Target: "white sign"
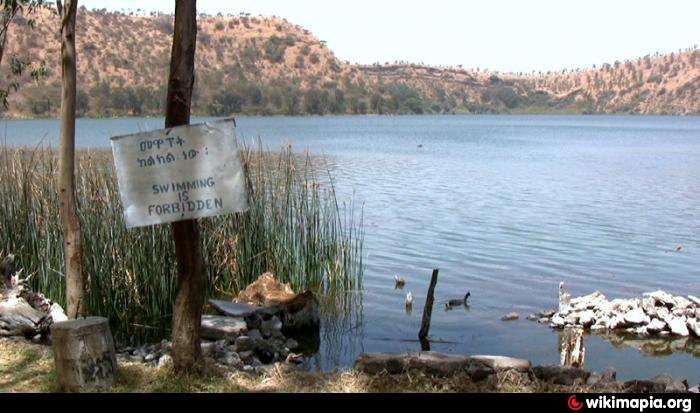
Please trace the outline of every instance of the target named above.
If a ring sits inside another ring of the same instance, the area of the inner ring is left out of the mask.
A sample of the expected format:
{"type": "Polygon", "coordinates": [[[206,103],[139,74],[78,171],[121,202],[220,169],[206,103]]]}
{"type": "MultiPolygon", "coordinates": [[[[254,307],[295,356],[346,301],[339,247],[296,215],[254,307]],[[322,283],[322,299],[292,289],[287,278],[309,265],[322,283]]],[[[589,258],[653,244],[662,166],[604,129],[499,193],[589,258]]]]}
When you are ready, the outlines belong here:
{"type": "Polygon", "coordinates": [[[112,137],[111,141],[126,225],[129,228],[214,216],[248,210],[247,197],[244,178],[235,138],[235,122],[231,119],[197,125],[177,127],[125,136],[112,137]]]}

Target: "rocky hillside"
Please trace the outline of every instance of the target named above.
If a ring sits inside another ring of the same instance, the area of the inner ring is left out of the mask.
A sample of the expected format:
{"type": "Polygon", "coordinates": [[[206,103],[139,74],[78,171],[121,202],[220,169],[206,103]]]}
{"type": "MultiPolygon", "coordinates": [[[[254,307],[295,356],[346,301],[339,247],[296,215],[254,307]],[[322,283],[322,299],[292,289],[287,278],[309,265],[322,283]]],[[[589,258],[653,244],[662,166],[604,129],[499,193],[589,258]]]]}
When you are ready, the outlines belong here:
{"type": "MultiPolygon", "coordinates": [[[[668,55],[646,56],[635,61],[617,62],[588,70],[524,75],[400,64],[361,66],[342,61],[309,31],[280,18],[241,16],[199,16],[199,24],[194,112],[218,116],[234,114],[325,114],[486,113],[599,113],[700,114],[700,52],[695,48],[668,55]]],[[[102,11],[89,11],[83,8],[78,12],[77,31],[79,97],[78,105],[81,115],[100,116],[162,114],[172,31],[172,16],[156,15],[142,16],[102,11]]],[[[47,73],[37,84],[26,76],[19,91],[13,93],[4,116],[55,116],[60,106],[60,50],[57,15],[45,9],[36,15],[35,29],[31,29],[22,17],[11,29],[1,71],[5,82],[9,82],[9,64],[12,54],[26,61],[45,62],[47,73]]]]}

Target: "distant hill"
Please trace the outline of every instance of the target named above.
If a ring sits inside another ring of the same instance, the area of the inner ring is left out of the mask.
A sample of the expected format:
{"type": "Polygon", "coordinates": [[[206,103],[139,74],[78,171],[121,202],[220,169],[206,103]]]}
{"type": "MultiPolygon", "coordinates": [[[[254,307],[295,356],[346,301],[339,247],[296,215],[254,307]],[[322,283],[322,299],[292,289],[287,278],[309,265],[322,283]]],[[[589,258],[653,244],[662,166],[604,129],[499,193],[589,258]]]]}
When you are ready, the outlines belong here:
{"type": "MultiPolygon", "coordinates": [[[[593,69],[533,74],[500,74],[496,72],[430,67],[412,64],[353,65],[336,57],[323,42],[301,27],[276,17],[200,16],[197,44],[196,79],[193,111],[198,114],[220,116],[235,114],[290,115],[317,114],[502,113],[625,113],[648,114],[700,114],[700,52],[696,47],[668,55],[645,56],[633,61],[617,62],[593,69]]],[[[91,11],[81,8],[78,13],[77,28],[79,113],[88,116],[158,115],[163,113],[172,31],[172,16],[162,15],[141,16],[103,11],[91,11]]],[[[35,29],[30,29],[22,18],[12,27],[1,73],[7,82],[10,56],[46,62],[48,73],[38,84],[27,79],[20,90],[12,95],[10,109],[1,114],[6,117],[56,116],[60,108],[60,49],[57,14],[44,9],[37,15],[35,29]]]]}

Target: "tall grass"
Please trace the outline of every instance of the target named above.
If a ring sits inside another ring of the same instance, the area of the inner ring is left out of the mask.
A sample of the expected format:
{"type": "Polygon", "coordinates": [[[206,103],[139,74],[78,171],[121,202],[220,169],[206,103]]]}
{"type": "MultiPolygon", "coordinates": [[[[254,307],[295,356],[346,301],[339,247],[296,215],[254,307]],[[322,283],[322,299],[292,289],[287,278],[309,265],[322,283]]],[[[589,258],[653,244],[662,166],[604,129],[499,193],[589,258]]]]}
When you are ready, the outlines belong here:
{"type": "MultiPolygon", "coordinates": [[[[329,297],[338,295],[338,291],[361,288],[362,269],[362,211],[355,211],[353,204],[338,204],[330,172],[323,168],[323,160],[306,156],[296,156],[289,148],[276,155],[246,148],[241,154],[249,193],[249,212],[201,220],[210,296],[230,298],[264,272],[271,271],[283,282],[290,282],[297,289],[309,288],[329,297]]],[[[107,316],[124,332],[134,325],[168,326],[176,292],[176,263],[170,225],[162,225],[129,230],[125,227],[111,152],[106,151],[78,152],[77,181],[78,202],[83,232],[85,265],[89,280],[91,314],[107,316]]],[[[55,151],[45,149],[17,149],[2,147],[0,151],[0,252],[14,253],[26,274],[33,274],[32,287],[62,304],[65,302],[62,230],[59,217],[56,178],[58,165],[55,151]]]]}

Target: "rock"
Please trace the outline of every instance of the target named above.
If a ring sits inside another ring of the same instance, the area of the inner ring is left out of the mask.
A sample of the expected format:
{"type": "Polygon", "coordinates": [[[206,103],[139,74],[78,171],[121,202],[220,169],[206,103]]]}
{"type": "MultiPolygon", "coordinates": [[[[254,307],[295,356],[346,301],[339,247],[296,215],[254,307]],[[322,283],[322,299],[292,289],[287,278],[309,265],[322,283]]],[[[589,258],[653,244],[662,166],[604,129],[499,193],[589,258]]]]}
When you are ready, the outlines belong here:
{"type": "Polygon", "coordinates": [[[608,300],[605,295],[598,291],[595,292],[586,296],[574,298],[570,300],[570,306],[576,310],[581,310],[594,309],[598,307],[602,304],[608,300]]]}
{"type": "Polygon", "coordinates": [[[689,318],[686,320],[686,324],[688,328],[696,337],[700,337],[700,322],[695,318],[689,318]]]}
{"type": "Polygon", "coordinates": [[[578,380],[583,382],[587,381],[591,373],[580,368],[557,366],[535,366],[532,370],[535,376],[540,380],[553,383],[553,384],[568,385],[572,385],[578,380]]]}
{"type": "Polygon", "coordinates": [[[320,326],[320,317],[319,302],[313,293],[309,289],[291,299],[275,306],[276,309],[280,310],[282,324],[284,332],[295,332],[308,330],[315,331],[319,330],[320,326]]]}
{"type": "Polygon", "coordinates": [[[578,313],[570,313],[565,319],[565,324],[568,326],[574,326],[578,325],[579,319],[579,317],[578,313]]]}
{"type": "Polygon", "coordinates": [[[223,339],[232,342],[239,336],[245,334],[247,330],[247,323],[241,318],[229,317],[221,316],[203,315],[201,323],[201,337],[206,339],[219,340],[223,339]]]}
{"type": "Polygon", "coordinates": [[[675,307],[673,308],[682,309],[694,309],[697,305],[692,301],[684,297],[680,296],[676,296],[675,298],[674,296],[675,303],[675,307]]]}
{"type": "Polygon", "coordinates": [[[688,388],[688,392],[697,394],[700,393],[700,385],[696,385],[696,386],[688,388]]]}
{"type": "Polygon", "coordinates": [[[263,340],[263,336],[261,332],[258,330],[249,330],[247,336],[254,342],[258,342],[263,340]]]}
{"type": "Polygon", "coordinates": [[[663,385],[663,392],[671,393],[686,392],[688,387],[687,382],[674,379],[673,377],[667,374],[659,374],[650,380],[651,382],[663,385]]]}
{"type": "Polygon", "coordinates": [[[629,325],[633,326],[642,325],[648,324],[650,320],[648,316],[644,312],[641,308],[635,308],[625,313],[624,318],[625,322],[629,325]]]}
{"type": "Polygon", "coordinates": [[[540,314],[541,317],[545,318],[549,318],[553,317],[556,313],[556,311],[554,310],[548,310],[541,313],[540,314]]]}
{"type": "Polygon", "coordinates": [[[241,360],[243,360],[246,364],[250,364],[250,362],[254,357],[254,352],[252,351],[241,351],[243,352],[239,352],[238,354],[241,360]]]}
{"type": "Polygon", "coordinates": [[[271,342],[267,341],[262,341],[257,343],[257,346],[254,351],[256,357],[264,364],[268,364],[274,361],[277,350],[271,342]]]}
{"type": "Polygon", "coordinates": [[[600,384],[602,380],[602,374],[593,371],[585,383],[589,386],[594,386],[600,384]]]}
{"type": "Polygon", "coordinates": [[[67,321],[68,319],[63,308],[58,304],[57,303],[53,303],[50,308],[50,310],[49,314],[51,317],[54,323],[57,322],[67,321]]]}
{"type": "Polygon", "coordinates": [[[663,321],[655,318],[651,320],[651,321],[646,327],[648,333],[653,334],[655,334],[665,330],[667,326],[666,322],[663,321]]]}
{"type": "Polygon", "coordinates": [[[159,369],[162,368],[163,368],[171,364],[172,364],[172,358],[171,356],[166,354],[160,357],[157,365],[159,369]]]}
{"type": "Polygon", "coordinates": [[[410,352],[393,354],[383,353],[362,353],[355,363],[355,368],[359,371],[369,374],[377,374],[384,371],[390,374],[399,374],[409,370],[417,370],[422,371],[427,374],[439,376],[450,376],[459,371],[464,371],[469,366],[470,358],[465,356],[450,355],[434,352],[410,352]]]}
{"type": "Polygon", "coordinates": [[[566,323],[564,319],[560,316],[556,315],[551,318],[551,327],[556,328],[563,328],[566,323]]]}
{"type": "Polygon", "coordinates": [[[156,360],[156,355],[152,353],[150,354],[149,354],[144,357],[144,361],[147,363],[152,362],[156,360]]]}
{"type": "Polygon", "coordinates": [[[253,350],[255,347],[255,341],[248,336],[238,336],[234,342],[234,351],[239,352],[253,350]]]}
{"type": "Polygon", "coordinates": [[[260,329],[260,328],[262,324],[263,320],[260,314],[259,313],[255,313],[244,317],[244,319],[247,325],[248,330],[251,330],[260,329]]]}
{"type": "Polygon", "coordinates": [[[200,345],[201,350],[203,355],[208,355],[213,352],[214,352],[216,346],[216,342],[209,342],[211,341],[206,342],[202,341],[200,345]]]}
{"type": "Polygon", "coordinates": [[[268,337],[272,336],[276,331],[277,333],[281,332],[282,324],[281,320],[278,317],[274,316],[269,320],[261,322],[260,331],[264,337],[268,337]]]}
{"type": "Polygon", "coordinates": [[[538,320],[537,319],[538,323],[542,324],[546,324],[550,323],[551,319],[547,317],[543,317],[538,320]]]}
{"type": "Polygon", "coordinates": [[[595,315],[593,311],[589,310],[585,311],[583,311],[579,316],[579,324],[585,328],[587,328],[591,326],[595,321],[595,315]]]}
{"type": "Polygon", "coordinates": [[[475,355],[470,357],[472,361],[477,361],[495,370],[515,370],[523,372],[529,371],[531,367],[531,362],[527,360],[502,356],[480,355],[475,355]]]}
{"type": "Polygon", "coordinates": [[[623,385],[626,391],[633,393],[661,393],[665,391],[666,386],[662,383],[658,383],[648,380],[631,380],[624,383],[623,385]]]}
{"type": "Polygon", "coordinates": [[[593,372],[589,377],[586,384],[590,386],[603,385],[608,385],[612,383],[616,383],[616,369],[611,368],[602,373],[593,372]]]}
{"type": "Polygon", "coordinates": [[[526,319],[529,321],[536,321],[540,319],[540,315],[536,314],[529,314],[526,319]]]}
{"type": "Polygon", "coordinates": [[[654,298],[650,297],[643,297],[641,302],[641,306],[644,312],[651,317],[655,317],[657,316],[657,312],[656,301],[654,298]]]}
{"type": "Polygon", "coordinates": [[[239,293],[236,300],[239,303],[243,303],[261,306],[269,306],[276,305],[282,302],[287,301],[295,297],[295,293],[289,284],[280,283],[272,273],[268,272],[261,275],[256,281],[251,284],[244,290],[239,293]]]}
{"type": "Polygon", "coordinates": [[[298,348],[299,346],[298,342],[292,338],[288,338],[290,339],[287,339],[284,345],[289,349],[293,350],[298,348]]]}
{"type": "Polygon", "coordinates": [[[674,296],[666,292],[658,290],[660,291],[645,293],[644,292],[643,297],[648,297],[652,299],[656,302],[655,306],[662,305],[670,309],[676,306],[676,301],[674,296]]]}
{"type": "Polygon", "coordinates": [[[690,334],[686,324],[685,320],[681,318],[674,318],[668,317],[666,320],[672,333],[678,335],[685,337],[690,334]]]}
{"type": "Polygon", "coordinates": [[[613,368],[609,368],[602,374],[601,381],[603,383],[612,383],[616,382],[616,370],[613,368]]]}
{"type": "Polygon", "coordinates": [[[257,313],[262,307],[261,306],[244,303],[231,302],[218,300],[209,300],[209,304],[221,314],[227,316],[240,318],[244,318],[257,313]]]}
{"type": "Polygon", "coordinates": [[[657,307],[657,318],[661,319],[659,320],[664,320],[671,314],[669,309],[665,307],[657,307]]]}
{"type": "Polygon", "coordinates": [[[519,314],[516,312],[512,312],[506,315],[501,318],[502,321],[514,321],[519,319],[519,314]]]}
{"type": "Polygon", "coordinates": [[[466,369],[466,372],[470,379],[475,382],[479,382],[484,380],[496,374],[496,370],[484,363],[477,361],[471,361],[466,369]]]}
{"type": "Polygon", "coordinates": [[[249,373],[251,373],[255,371],[255,368],[253,366],[249,365],[244,365],[243,367],[243,371],[249,373]]]}
{"type": "Polygon", "coordinates": [[[227,352],[224,356],[221,361],[225,364],[232,367],[240,368],[243,366],[243,362],[241,358],[238,353],[232,352],[227,352]]]}
{"type": "Polygon", "coordinates": [[[696,307],[700,307],[700,298],[697,297],[692,295],[688,295],[688,299],[692,302],[693,302],[696,307]]]}

